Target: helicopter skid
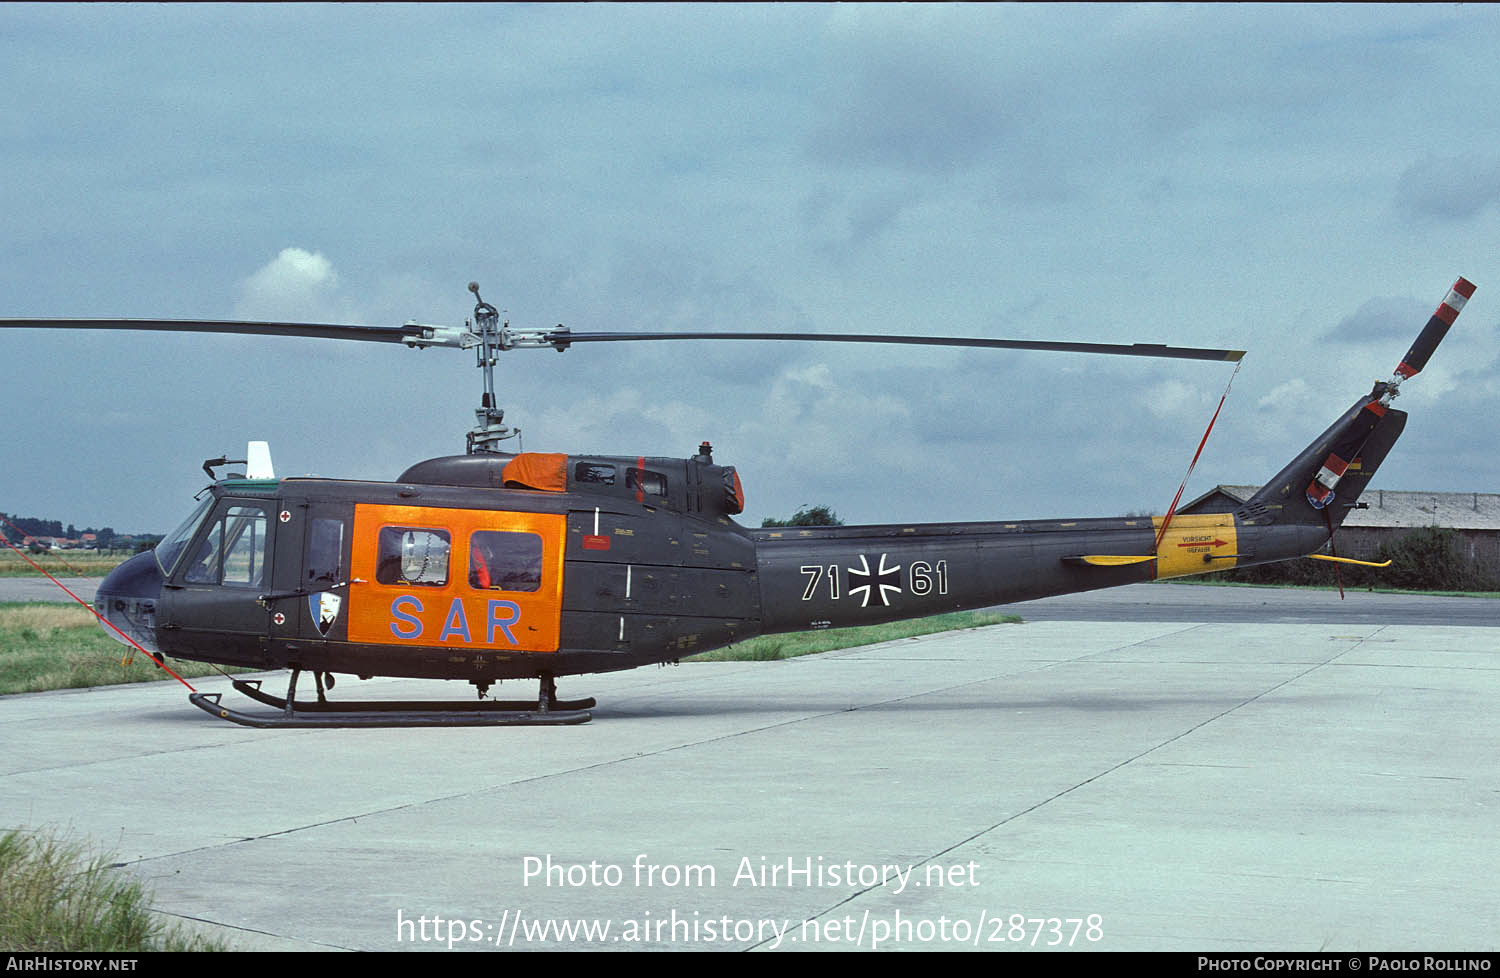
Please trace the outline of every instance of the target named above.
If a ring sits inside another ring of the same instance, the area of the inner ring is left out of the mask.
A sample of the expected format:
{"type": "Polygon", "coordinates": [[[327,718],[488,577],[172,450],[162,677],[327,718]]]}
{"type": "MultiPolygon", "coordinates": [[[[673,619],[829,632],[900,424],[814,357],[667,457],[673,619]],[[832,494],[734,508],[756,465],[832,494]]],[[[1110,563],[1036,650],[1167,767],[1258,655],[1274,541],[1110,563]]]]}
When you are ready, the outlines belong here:
{"type": "MultiPolygon", "coordinates": [[[[459,712],[526,711],[532,712],[587,711],[596,705],[596,700],[590,697],[581,700],[563,701],[549,698],[549,705],[544,708],[535,700],[523,701],[353,701],[346,703],[321,702],[295,704],[295,710],[311,712],[378,711],[404,710],[421,711],[441,710],[459,712]]],[[[262,703],[285,710],[287,701],[261,689],[261,680],[234,680],[236,690],[262,703]]]]}
{"type": "Polygon", "coordinates": [[[595,704],[593,697],[575,701],[556,701],[549,696],[546,706],[537,701],[371,701],[290,703],[261,689],[260,680],[233,680],[234,687],[243,694],[281,711],[274,714],[245,713],[222,706],[220,693],[192,693],[189,698],[194,705],[222,719],[247,726],[262,728],[467,726],[565,725],[585,723],[593,718],[589,711],[595,704]]]}

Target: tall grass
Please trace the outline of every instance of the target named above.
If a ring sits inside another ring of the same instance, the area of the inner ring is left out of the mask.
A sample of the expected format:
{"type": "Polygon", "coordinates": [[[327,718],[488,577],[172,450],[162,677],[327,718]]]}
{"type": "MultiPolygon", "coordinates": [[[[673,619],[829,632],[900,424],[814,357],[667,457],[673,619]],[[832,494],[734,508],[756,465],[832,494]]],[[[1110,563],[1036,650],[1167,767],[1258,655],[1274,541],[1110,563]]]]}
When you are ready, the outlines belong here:
{"type": "Polygon", "coordinates": [[[11,951],[34,952],[89,951],[139,952],[160,951],[227,951],[226,943],[183,933],[180,928],[170,927],[149,910],[150,895],[142,884],[113,868],[108,857],[81,844],[60,839],[47,832],[36,833],[14,829],[0,835],[0,946],[11,951]]]}
{"type": "MultiPolygon", "coordinates": [[[[158,680],[170,678],[145,655],[123,645],[106,635],[90,610],[75,604],[32,603],[24,604],[0,604],[0,695],[158,680]]],[[[172,659],[171,668],[187,679],[216,673],[209,665],[172,659]]]]}

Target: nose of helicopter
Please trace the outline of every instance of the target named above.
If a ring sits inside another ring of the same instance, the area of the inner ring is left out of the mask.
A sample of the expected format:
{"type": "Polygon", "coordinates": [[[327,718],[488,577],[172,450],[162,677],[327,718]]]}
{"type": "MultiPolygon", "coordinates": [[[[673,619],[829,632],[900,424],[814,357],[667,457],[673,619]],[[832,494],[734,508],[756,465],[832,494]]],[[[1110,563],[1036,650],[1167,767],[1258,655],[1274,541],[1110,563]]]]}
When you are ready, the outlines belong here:
{"type": "MultiPolygon", "coordinates": [[[[148,551],[134,556],[111,571],[100,584],[96,592],[94,606],[99,615],[149,652],[159,653],[156,637],[156,611],[164,580],[153,552],[148,551]]],[[[122,644],[129,644],[112,628],[101,626],[106,633],[122,644]]]]}

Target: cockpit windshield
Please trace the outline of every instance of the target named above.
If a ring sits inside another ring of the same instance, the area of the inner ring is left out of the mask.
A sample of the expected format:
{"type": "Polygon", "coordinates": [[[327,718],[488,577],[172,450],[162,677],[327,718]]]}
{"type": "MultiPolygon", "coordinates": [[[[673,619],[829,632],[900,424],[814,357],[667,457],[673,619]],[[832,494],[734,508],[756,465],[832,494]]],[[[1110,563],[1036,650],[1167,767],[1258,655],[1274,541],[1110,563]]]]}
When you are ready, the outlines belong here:
{"type": "Polygon", "coordinates": [[[169,578],[184,549],[202,522],[214,501],[213,495],[207,495],[189,517],[159,543],[155,549],[155,557],[164,577],[169,578]]]}

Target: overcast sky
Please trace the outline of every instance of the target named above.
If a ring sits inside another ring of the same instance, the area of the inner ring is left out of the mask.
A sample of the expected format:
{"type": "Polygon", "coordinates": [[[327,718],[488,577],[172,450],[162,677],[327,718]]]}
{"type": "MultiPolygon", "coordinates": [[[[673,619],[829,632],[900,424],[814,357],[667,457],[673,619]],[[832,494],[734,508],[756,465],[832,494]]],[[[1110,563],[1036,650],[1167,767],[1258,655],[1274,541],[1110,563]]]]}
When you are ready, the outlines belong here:
{"type": "MultiPolygon", "coordinates": [[[[1396,362],[1459,274],[1479,288],[1448,340],[1397,403],[1413,417],[1375,485],[1392,489],[1500,491],[1494,429],[1500,313],[1500,10],[1489,6],[740,5],[330,6],[0,5],[0,316],[275,318],[384,325],[464,322],[472,278],[515,327],[899,332],[1233,347],[1250,351],[1187,494],[1269,476],[1396,362]]],[[[1164,510],[1232,372],[1228,365],[1032,353],[675,342],[510,353],[499,364],[500,399],[526,450],[687,457],[704,438],[742,474],[749,522],[823,502],[852,523],[1104,515],[1164,510]]],[[[470,353],[286,338],[1,332],[0,510],[128,531],[165,532],[191,508],[204,460],[267,438],[279,473],[390,480],[419,458],[462,452],[481,384],[470,353]]]]}

